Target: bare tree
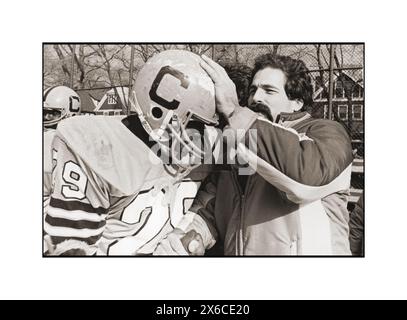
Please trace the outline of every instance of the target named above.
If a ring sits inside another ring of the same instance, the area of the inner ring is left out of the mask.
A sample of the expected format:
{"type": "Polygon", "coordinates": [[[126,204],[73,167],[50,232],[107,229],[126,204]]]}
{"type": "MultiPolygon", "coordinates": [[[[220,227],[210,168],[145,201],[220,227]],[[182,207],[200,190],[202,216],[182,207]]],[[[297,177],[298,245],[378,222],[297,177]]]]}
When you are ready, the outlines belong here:
{"type": "Polygon", "coordinates": [[[61,63],[61,67],[64,73],[67,78],[71,76],[71,71],[68,66],[68,62],[62,51],[63,46],[58,45],[54,45],[53,47],[59,58],[61,63]]]}
{"type": "Polygon", "coordinates": [[[271,53],[273,55],[277,55],[279,52],[281,48],[281,45],[279,44],[273,44],[271,45],[267,45],[261,46],[265,49],[264,51],[268,53],[271,53]]]}
{"type": "Polygon", "coordinates": [[[323,70],[327,68],[329,64],[326,57],[325,56],[321,44],[316,44],[318,45],[314,45],[316,50],[316,56],[317,68],[319,71],[319,77],[316,77],[316,85],[323,88],[323,91],[327,92],[327,88],[325,84],[327,80],[324,76],[325,76],[326,72],[323,70]]]}
{"type": "MultiPolygon", "coordinates": [[[[124,49],[126,45],[122,45],[118,46],[114,45],[106,45],[101,44],[97,45],[91,45],[90,47],[98,58],[102,59],[97,64],[101,70],[105,71],[107,74],[109,82],[109,86],[113,87],[116,96],[120,97],[117,89],[117,85],[122,86],[128,86],[128,81],[125,83],[122,82],[123,79],[121,75],[122,69],[113,66],[121,59],[116,60],[124,49]]],[[[127,114],[127,99],[123,99],[122,104],[125,109],[123,112],[127,114]]],[[[124,97],[124,90],[121,95],[124,97]]]]}
{"type": "Polygon", "coordinates": [[[213,45],[209,44],[189,44],[187,45],[186,45],[185,49],[190,51],[199,55],[205,54],[209,55],[208,54],[212,48],[213,45]]]}
{"type": "Polygon", "coordinates": [[[45,45],[43,49],[44,59],[43,73],[44,85],[44,90],[49,87],[57,85],[65,84],[67,80],[66,76],[63,72],[59,58],[55,54],[54,49],[50,46],[45,45]]]}
{"type": "MultiPolygon", "coordinates": [[[[87,87],[91,87],[92,83],[103,77],[93,72],[101,67],[99,65],[95,65],[91,62],[96,54],[94,51],[89,51],[89,46],[83,44],[79,45],[79,49],[74,51],[73,46],[69,44],[60,45],[56,44],[52,46],[54,56],[58,61],[58,68],[53,67],[52,64],[45,64],[45,69],[44,76],[45,82],[54,82],[48,77],[52,74],[51,78],[53,77],[58,79],[58,84],[70,85],[68,80],[72,74],[71,66],[72,56],[75,62],[74,83],[74,89],[81,89],[87,87]],[[97,79],[91,79],[95,77],[97,79]]],[[[54,60],[52,55],[47,49],[48,55],[48,60],[54,60]]]]}
{"type": "Polygon", "coordinates": [[[140,57],[143,62],[145,62],[157,52],[157,48],[152,46],[150,49],[150,45],[136,45],[135,47],[135,51],[138,56],[140,57]],[[154,51],[152,50],[153,48],[154,50],[154,51]]]}

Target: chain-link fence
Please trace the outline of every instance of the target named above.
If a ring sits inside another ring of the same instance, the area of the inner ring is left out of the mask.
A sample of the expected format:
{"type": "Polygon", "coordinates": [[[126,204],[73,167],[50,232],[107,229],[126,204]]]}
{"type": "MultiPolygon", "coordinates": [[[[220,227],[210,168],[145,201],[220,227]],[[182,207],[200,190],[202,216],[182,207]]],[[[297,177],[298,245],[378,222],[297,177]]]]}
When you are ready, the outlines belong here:
{"type": "Polygon", "coordinates": [[[105,114],[129,113],[128,98],[129,89],[141,68],[150,57],[159,52],[170,49],[184,49],[199,54],[205,54],[225,67],[229,75],[236,84],[240,103],[246,104],[251,72],[256,57],[267,53],[285,55],[302,60],[308,68],[314,86],[313,107],[309,111],[314,117],[330,119],[340,122],[346,129],[351,138],[355,159],[353,167],[351,193],[351,203],[356,202],[364,187],[364,44],[281,44],[272,44],[111,44],[44,44],[44,88],[55,85],[67,85],[78,91],[81,96],[84,109],[92,112],[98,108],[105,114]]]}
{"type": "Polygon", "coordinates": [[[352,209],[354,204],[363,193],[364,187],[364,76],[364,45],[351,45],[337,44],[335,45],[314,45],[316,55],[310,54],[305,55],[301,58],[309,67],[314,86],[313,107],[310,111],[314,117],[330,119],[334,120],[342,124],[347,131],[351,139],[355,159],[352,167],[351,194],[349,208],[352,209]]]}

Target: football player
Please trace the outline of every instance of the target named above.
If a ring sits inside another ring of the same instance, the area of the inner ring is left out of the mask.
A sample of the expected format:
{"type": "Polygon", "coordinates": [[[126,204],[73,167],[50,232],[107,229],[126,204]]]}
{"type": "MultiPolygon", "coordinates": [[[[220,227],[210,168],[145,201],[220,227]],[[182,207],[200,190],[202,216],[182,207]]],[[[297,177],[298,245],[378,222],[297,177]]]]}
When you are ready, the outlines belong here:
{"type": "Polygon", "coordinates": [[[43,100],[43,120],[45,129],[55,129],[58,123],[63,119],[72,116],[80,114],[81,110],[81,103],[79,95],[73,90],[68,87],[64,86],[56,86],[47,89],[44,93],[43,100]]]}
{"type": "Polygon", "coordinates": [[[178,225],[197,190],[199,181],[207,175],[207,171],[198,168],[204,159],[211,156],[211,145],[209,136],[203,136],[205,126],[214,126],[218,124],[215,110],[214,87],[212,82],[199,66],[200,57],[190,52],[177,50],[169,50],[158,54],[148,61],[140,71],[135,82],[135,93],[132,98],[137,114],[122,119],[114,117],[74,117],[59,123],[52,146],[53,157],[55,165],[52,176],[54,183],[44,223],[44,231],[46,235],[48,254],[59,255],[139,255],[152,254],[158,242],[178,225]]]}
{"type": "Polygon", "coordinates": [[[73,90],[65,86],[56,86],[47,89],[44,93],[43,98],[43,115],[44,133],[43,137],[44,146],[43,150],[44,160],[44,181],[43,185],[44,201],[47,201],[50,194],[51,186],[51,175],[53,167],[51,144],[55,134],[55,129],[60,121],[71,116],[79,115],[81,111],[81,103],[79,95],[73,90]]]}

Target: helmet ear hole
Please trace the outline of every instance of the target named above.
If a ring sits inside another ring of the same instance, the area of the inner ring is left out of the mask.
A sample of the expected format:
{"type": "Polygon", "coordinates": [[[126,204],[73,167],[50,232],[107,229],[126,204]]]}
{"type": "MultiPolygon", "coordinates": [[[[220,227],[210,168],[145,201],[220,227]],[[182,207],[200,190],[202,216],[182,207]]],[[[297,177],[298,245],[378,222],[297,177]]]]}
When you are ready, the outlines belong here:
{"type": "Polygon", "coordinates": [[[153,107],[151,111],[154,118],[159,119],[162,117],[163,113],[163,111],[158,107],[153,107]]]}

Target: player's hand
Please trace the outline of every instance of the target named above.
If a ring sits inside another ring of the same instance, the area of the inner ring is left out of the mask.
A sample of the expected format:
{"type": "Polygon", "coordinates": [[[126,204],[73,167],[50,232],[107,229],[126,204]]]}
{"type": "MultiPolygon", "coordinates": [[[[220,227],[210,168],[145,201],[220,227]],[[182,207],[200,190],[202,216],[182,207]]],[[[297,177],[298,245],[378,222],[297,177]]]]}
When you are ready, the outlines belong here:
{"type": "Polygon", "coordinates": [[[205,251],[205,249],[202,236],[199,234],[194,230],[189,230],[181,239],[181,241],[184,247],[189,253],[191,255],[196,256],[200,256],[204,255],[205,251]]]}
{"type": "Polygon", "coordinates": [[[175,229],[170,233],[159,243],[153,254],[153,255],[158,256],[166,256],[179,255],[183,256],[192,255],[203,255],[205,251],[203,243],[202,237],[194,231],[186,233],[179,229],[175,229]],[[195,232],[195,234],[192,233],[195,232]]]}
{"type": "Polygon", "coordinates": [[[53,255],[54,253],[55,246],[54,245],[52,242],[51,237],[47,234],[46,234],[43,239],[44,241],[44,254],[47,255],[53,255]]]}
{"type": "Polygon", "coordinates": [[[228,76],[224,68],[205,55],[202,55],[200,64],[201,66],[213,81],[215,86],[215,98],[217,111],[221,114],[227,119],[233,112],[238,105],[239,107],[238,99],[236,91],[236,87],[232,80],[228,76]]]}

